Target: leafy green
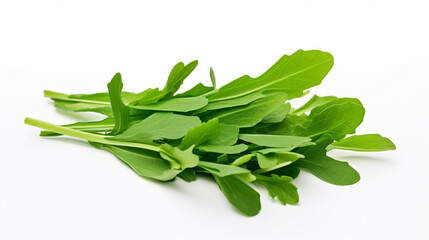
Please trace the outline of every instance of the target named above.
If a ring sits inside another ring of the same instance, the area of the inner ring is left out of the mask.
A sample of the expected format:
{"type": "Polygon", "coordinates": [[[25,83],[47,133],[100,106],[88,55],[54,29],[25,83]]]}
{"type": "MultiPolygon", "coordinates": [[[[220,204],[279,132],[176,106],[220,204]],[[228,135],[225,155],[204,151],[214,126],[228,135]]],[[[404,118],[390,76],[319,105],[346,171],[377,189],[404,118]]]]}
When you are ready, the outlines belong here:
{"type": "Polygon", "coordinates": [[[285,119],[287,114],[290,112],[291,108],[291,107],[290,103],[286,103],[281,105],[272,112],[266,116],[260,121],[263,123],[276,123],[281,122],[285,119]]]}
{"type": "Polygon", "coordinates": [[[366,134],[364,135],[356,135],[343,139],[338,142],[334,142],[327,148],[331,147],[337,149],[368,152],[383,151],[390,150],[394,150],[397,148],[392,141],[378,134],[366,134]]]}
{"type": "Polygon", "coordinates": [[[305,158],[295,162],[293,166],[305,169],[312,173],[319,178],[327,182],[337,185],[350,185],[355,183],[359,181],[360,177],[357,171],[350,166],[347,162],[338,161],[326,155],[326,147],[333,142],[333,138],[330,134],[325,134],[318,139],[315,146],[310,146],[300,152],[305,155],[305,158]]]}
{"type": "Polygon", "coordinates": [[[217,175],[215,176],[223,177],[232,175],[250,173],[250,171],[244,168],[239,167],[231,165],[227,165],[223,164],[208,162],[204,161],[200,161],[198,165],[200,167],[211,173],[217,175]]]}
{"type": "Polygon", "coordinates": [[[190,129],[202,123],[199,118],[195,116],[188,116],[165,112],[156,112],[143,120],[131,126],[124,132],[115,136],[108,138],[114,140],[138,142],[149,143],[157,139],[177,139],[181,138],[186,135],[189,129],[190,129]]]}
{"type": "Polygon", "coordinates": [[[183,112],[187,112],[191,111],[196,110],[206,105],[208,102],[206,98],[199,96],[196,97],[173,98],[172,98],[145,105],[134,105],[130,106],[131,108],[136,109],[145,110],[162,111],[183,112]]]}
{"type": "Polygon", "coordinates": [[[209,102],[212,102],[234,98],[246,95],[251,93],[270,90],[281,91],[287,94],[289,99],[290,99],[302,96],[304,90],[319,84],[333,66],[333,57],[329,53],[318,51],[304,51],[300,50],[289,56],[285,55],[276,62],[272,67],[259,77],[253,78],[246,75],[235,80],[220,88],[218,92],[208,95],[209,102]]]}
{"type": "Polygon", "coordinates": [[[248,216],[254,216],[258,214],[261,208],[260,199],[260,195],[252,188],[240,180],[233,176],[219,177],[214,175],[216,181],[219,187],[230,203],[239,210],[239,211],[248,216]]]}
{"type": "Polygon", "coordinates": [[[187,149],[193,146],[194,147],[198,146],[206,142],[219,136],[221,129],[220,129],[222,125],[219,123],[218,119],[215,118],[205,123],[203,123],[189,130],[181,142],[179,146],[179,148],[183,149],[187,149]]]}
{"type": "Polygon", "coordinates": [[[232,154],[237,154],[246,151],[248,148],[248,146],[244,144],[240,144],[236,145],[200,145],[197,149],[203,152],[221,153],[232,154]]]}
{"type": "Polygon", "coordinates": [[[198,63],[199,62],[195,60],[187,65],[184,65],[183,62],[179,62],[179,63],[175,65],[171,71],[166,84],[163,90],[173,94],[179,89],[183,82],[196,67],[198,63]]]}
{"type": "Polygon", "coordinates": [[[311,139],[307,137],[293,136],[278,135],[258,134],[239,134],[239,139],[256,144],[260,146],[273,147],[290,147],[302,144],[311,141],[311,139]]]}
{"type": "Polygon", "coordinates": [[[172,180],[175,176],[182,171],[176,169],[172,169],[167,161],[161,158],[159,154],[155,152],[137,148],[123,147],[104,144],[91,143],[98,148],[106,150],[110,152],[116,156],[125,163],[138,174],[143,177],[155,179],[162,181],[172,180]]]}
{"type": "Polygon", "coordinates": [[[259,183],[265,186],[269,193],[272,198],[277,198],[283,205],[290,204],[297,204],[299,201],[299,196],[297,191],[297,187],[291,183],[292,178],[287,176],[278,176],[273,173],[270,177],[259,175],[255,176],[257,177],[256,183],[259,183]]]}
{"type": "Polygon", "coordinates": [[[240,127],[252,127],[258,123],[266,116],[271,112],[282,104],[283,104],[287,97],[284,93],[272,93],[267,95],[263,98],[257,100],[249,104],[249,105],[230,108],[219,110],[211,111],[208,113],[201,116],[202,120],[206,120],[214,118],[218,118],[220,122],[229,125],[234,125],[240,127]]]}
{"type": "Polygon", "coordinates": [[[328,102],[337,98],[334,96],[328,96],[320,97],[316,95],[314,95],[308,102],[299,108],[293,111],[293,114],[300,115],[310,111],[316,107],[323,105],[328,102]]]}
{"type": "Polygon", "coordinates": [[[246,183],[264,186],[272,198],[276,198],[283,204],[296,204],[299,200],[297,189],[291,180],[297,177],[302,169],[329,183],[337,185],[349,185],[359,181],[360,175],[346,162],[339,161],[327,156],[327,152],[336,149],[359,151],[377,151],[392,150],[396,148],[392,141],[377,134],[353,135],[364,118],[365,110],[361,102],[355,98],[339,98],[332,96],[314,96],[298,109],[293,108],[288,100],[306,95],[310,88],[319,84],[333,66],[333,57],[328,53],[316,50],[306,51],[300,50],[290,55],[285,55],[263,74],[255,78],[245,75],[217,89],[213,68],[209,72],[212,87],[198,83],[188,90],[177,93],[185,80],[196,67],[198,62],[194,61],[186,65],[182,61],[173,67],[163,88],[151,88],[135,93],[122,91],[123,85],[120,73],[116,74],[108,85],[108,91],[89,94],[67,94],[45,90],[45,96],[51,98],[57,108],[79,112],[95,112],[108,116],[104,120],[91,122],[80,122],[64,125],[58,125],[27,117],[25,123],[42,129],[41,136],[52,136],[65,135],[87,141],[95,147],[109,151],[142,177],[163,181],[171,181],[178,177],[187,182],[195,181],[198,175],[212,175],[228,201],[244,215],[251,216],[258,214],[261,208],[260,195],[246,183]]]}
{"type": "Polygon", "coordinates": [[[117,134],[122,132],[128,128],[129,123],[129,119],[130,109],[122,102],[121,94],[123,86],[122,79],[120,73],[117,73],[112,79],[109,84],[107,84],[109,92],[109,96],[111,104],[114,119],[115,123],[114,129],[112,130],[112,134],[117,134]]]}

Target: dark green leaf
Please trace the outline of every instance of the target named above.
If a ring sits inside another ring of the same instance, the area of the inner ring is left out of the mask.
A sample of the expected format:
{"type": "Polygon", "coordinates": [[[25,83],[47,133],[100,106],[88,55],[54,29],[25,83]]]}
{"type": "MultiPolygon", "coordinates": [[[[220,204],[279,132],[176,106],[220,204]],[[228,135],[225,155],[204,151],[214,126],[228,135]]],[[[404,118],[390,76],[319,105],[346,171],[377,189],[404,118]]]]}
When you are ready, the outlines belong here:
{"type": "Polygon", "coordinates": [[[180,170],[171,169],[170,165],[167,160],[162,159],[158,153],[156,152],[146,150],[137,148],[123,147],[101,144],[95,143],[91,143],[98,148],[104,149],[110,152],[116,156],[134,170],[138,174],[143,177],[151,178],[162,181],[167,181],[171,180],[182,171],[180,170]]]}
{"type": "Polygon", "coordinates": [[[214,175],[216,181],[219,187],[225,196],[231,204],[244,214],[248,216],[254,216],[258,214],[261,208],[260,199],[260,195],[252,188],[240,180],[233,176],[221,177],[214,175]]]}
{"type": "Polygon", "coordinates": [[[299,152],[303,153],[305,155],[305,159],[301,159],[293,164],[293,166],[305,169],[309,171],[319,178],[327,182],[337,185],[350,185],[355,183],[359,181],[360,177],[357,171],[350,166],[347,162],[338,161],[326,155],[326,147],[333,142],[333,138],[330,134],[325,134],[318,139],[315,146],[310,146],[299,152]]]}
{"type": "Polygon", "coordinates": [[[116,73],[108,85],[109,95],[112,110],[114,118],[115,124],[112,134],[117,134],[122,132],[128,128],[129,122],[130,109],[123,103],[121,96],[123,85],[120,73],[116,73]]]}
{"type": "Polygon", "coordinates": [[[270,177],[259,175],[255,176],[257,177],[256,183],[259,183],[265,186],[269,193],[269,194],[273,199],[277,197],[277,198],[283,205],[290,204],[297,204],[299,201],[299,196],[297,191],[297,187],[291,183],[292,178],[287,176],[278,176],[274,174],[270,177]]]}
{"type": "Polygon", "coordinates": [[[191,182],[196,180],[196,174],[195,170],[191,168],[186,168],[188,169],[185,169],[177,175],[179,177],[185,181],[187,182],[191,182]]]}

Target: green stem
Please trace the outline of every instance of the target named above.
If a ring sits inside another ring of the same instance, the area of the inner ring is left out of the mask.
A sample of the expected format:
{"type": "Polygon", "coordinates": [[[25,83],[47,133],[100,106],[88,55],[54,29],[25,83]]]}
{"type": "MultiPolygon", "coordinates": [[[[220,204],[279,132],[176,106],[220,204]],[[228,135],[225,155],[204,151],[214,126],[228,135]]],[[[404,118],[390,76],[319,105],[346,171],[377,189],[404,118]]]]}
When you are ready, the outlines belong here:
{"type": "Polygon", "coordinates": [[[70,95],[65,94],[57,92],[46,90],[44,92],[44,97],[50,98],[56,100],[60,100],[77,102],[88,103],[98,104],[105,105],[110,105],[110,103],[108,102],[98,101],[90,100],[75,98],[70,97],[70,95]]]}
{"type": "Polygon", "coordinates": [[[29,125],[33,126],[54,132],[61,134],[70,136],[82,139],[89,141],[105,144],[120,146],[125,146],[130,147],[141,148],[153,151],[159,152],[159,147],[147,144],[130,142],[124,142],[106,139],[103,136],[96,134],[85,132],[58,125],[52,124],[41,120],[30,118],[26,118],[24,122],[29,125]]]}

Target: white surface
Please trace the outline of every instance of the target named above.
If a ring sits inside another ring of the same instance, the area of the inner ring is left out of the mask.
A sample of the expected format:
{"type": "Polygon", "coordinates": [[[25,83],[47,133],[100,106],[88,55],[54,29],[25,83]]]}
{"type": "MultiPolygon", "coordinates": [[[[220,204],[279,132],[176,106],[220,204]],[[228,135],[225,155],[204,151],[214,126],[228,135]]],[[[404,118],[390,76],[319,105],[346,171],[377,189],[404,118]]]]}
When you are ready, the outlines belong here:
{"type": "Polygon", "coordinates": [[[2,128],[0,142],[0,239],[10,240],[25,239],[245,239],[429,239],[429,210],[428,103],[427,97],[429,76],[429,1],[263,1],[158,1],[154,3],[135,1],[10,1],[1,1],[0,123],[2,128]],[[381,153],[361,153],[339,152],[334,155],[341,160],[347,160],[361,173],[361,181],[353,186],[343,187],[331,185],[303,172],[296,181],[301,199],[299,206],[284,206],[270,199],[265,191],[261,189],[262,210],[258,216],[251,218],[243,217],[232,208],[214,183],[204,178],[189,184],[178,179],[168,185],[142,179],[107,152],[97,150],[80,141],[68,139],[44,139],[37,136],[39,130],[23,124],[25,115],[58,123],[68,123],[73,121],[100,118],[96,115],[59,114],[48,100],[42,98],[42,90],[47,89],[70,93],[106,91],[106,84],[118,70],[122,73],[126,90],[133,91],[163,85],[172,66],[179,61],[200,60],[200,64],[185,84],[185,88],[201,81],[209,85],[208,69],[213,66],[220,86],[244,74],[255,76],[263,72],[284,54],[290,54],[299,48],[327,50],[335,56],[334,68],[321,85],[311,91],[318,94],[356,97],[362,100],[367,110],[364,123],[358,128],[358,133],[379,133],[392,139],[397,145],[398,151],[381,153]]]}

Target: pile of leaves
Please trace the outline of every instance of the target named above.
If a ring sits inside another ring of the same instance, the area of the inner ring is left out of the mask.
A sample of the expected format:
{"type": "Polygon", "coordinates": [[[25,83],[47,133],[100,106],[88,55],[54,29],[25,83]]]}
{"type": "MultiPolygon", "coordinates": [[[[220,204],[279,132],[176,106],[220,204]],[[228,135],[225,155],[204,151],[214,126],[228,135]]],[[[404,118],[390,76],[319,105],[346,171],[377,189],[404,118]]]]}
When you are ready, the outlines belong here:
{"type": "Polygon", "coordinates": [[[89,94],[65,94],[45,90],[45,96],[53,100],[57,108],[78,112],[95,112],[107,116],[104,120],[92,122],[79,122],[61,126],[26,117],[25,123],[44,129],[40,135],[44,137],[66,135],[86,140],[94,147],[111,152],[142,177],[163,181],[170,181],[178,177],[188,182],[196,180],[196,175],[202,174],[211,175],[229,202],[245,215],[254,216],[261,210],[260,196],[249,183],[263,185],[271,197],[276,198],[283,204],[297,204],[299,200],[297,188],[292,182],[302,169],[329,183],[337,185],[350,185],[359,181],[360,175],[347,162],[339,161],[327,156],[327,152],[336,149],[359,151],[382,151],[395,149],[395,145],[388,139],[376,134],[352,135],[363,120],[365,109],[357,98],[339,98],[332,96],[314,96],[300,108],[292,108],[289,100],[304,96],[308,89],[319,84],[333,66],[333,57],[329,53],[316,50],[306,51],[300,50],[290,55],[285,55],[263,74],[255,78],[245,75],[217,89],[213,69],[209,69],[212,86],[205,86],[200,83],[182,93],[176,93],[185,79],[197,67],[197,60],[185,65],[181,62],[174,66],[163,89],[151,88],[138,93],[124,92],[120,73],[116,74],[108,85],[108,92],[89,94]]]}

